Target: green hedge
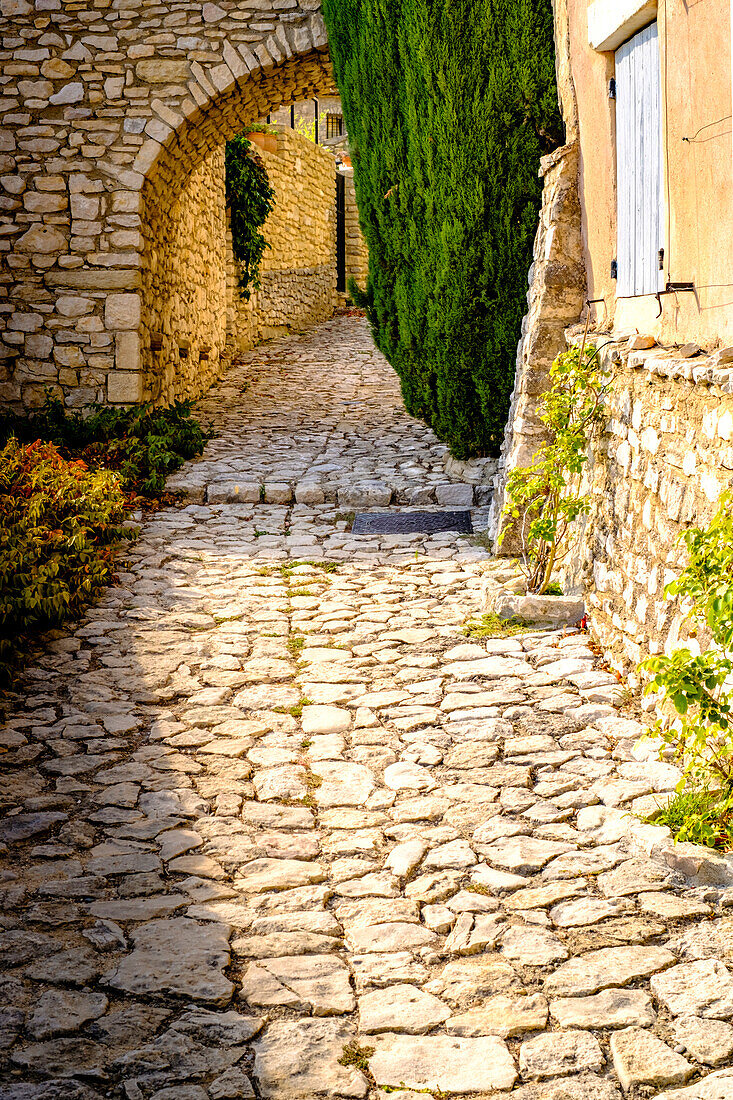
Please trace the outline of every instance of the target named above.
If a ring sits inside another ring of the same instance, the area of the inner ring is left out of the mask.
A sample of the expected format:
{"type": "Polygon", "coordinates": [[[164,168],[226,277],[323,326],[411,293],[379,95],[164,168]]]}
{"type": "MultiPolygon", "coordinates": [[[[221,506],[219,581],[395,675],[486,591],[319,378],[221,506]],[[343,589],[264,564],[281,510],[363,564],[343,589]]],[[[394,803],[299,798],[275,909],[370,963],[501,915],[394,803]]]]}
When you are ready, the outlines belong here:
{"type": "Polygon", "coordinates": [[[12,437],[22,442],[41,440],[53,443],[64,457],[81,459],[92,468],[113,470],[119,473],[121,488],[133,495],[156,497],[164,491],[166,477],[182,466],[183,462],[202,453],[206,441],[210,436],[192,416],[190,402],[176,402],[167,408],[155,408],[145,405],[121,409],[96,405],[81,412],[69,411],[58,398],[49,396],[41,409],[22,417],[0,412],[0,445],[12,437]]]}
{"type": "Polygon", "coordinates": [[[513,385],[517,344],[526,303],[527,278],[541,197],[539,159],[563,140],[555,85],[552,0],[324,0],[324,13],[352,151],[357,199],[370,259],[365,301],[377,343],[399,374],[407,411],[425,419],[458,457],[498,453],[513,385]]]}

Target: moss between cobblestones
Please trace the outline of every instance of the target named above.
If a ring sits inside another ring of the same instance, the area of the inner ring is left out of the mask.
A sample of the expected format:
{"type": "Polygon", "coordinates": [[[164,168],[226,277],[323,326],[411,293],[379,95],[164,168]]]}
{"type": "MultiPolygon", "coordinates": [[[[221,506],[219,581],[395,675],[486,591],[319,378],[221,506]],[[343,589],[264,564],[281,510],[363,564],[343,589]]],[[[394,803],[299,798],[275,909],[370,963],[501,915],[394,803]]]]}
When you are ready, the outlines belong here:
{"type": "Polygon", "coordinates": [[[476,639],[498,637],[510,637],[518,634],[530,632],[537,627],[526,620],[518,618],[502,619],[497,615],[492,613],[482,614],[481,619],[469,619],[462,631],[465,636],[476,639]]]}

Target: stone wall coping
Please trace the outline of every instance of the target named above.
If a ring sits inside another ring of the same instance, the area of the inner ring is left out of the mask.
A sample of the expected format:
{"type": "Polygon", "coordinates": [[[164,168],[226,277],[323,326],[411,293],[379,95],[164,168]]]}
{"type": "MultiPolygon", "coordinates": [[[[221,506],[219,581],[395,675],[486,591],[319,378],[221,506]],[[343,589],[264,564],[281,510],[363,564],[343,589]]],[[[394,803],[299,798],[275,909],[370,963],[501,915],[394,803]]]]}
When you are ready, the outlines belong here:
{"type": "Polygon", "coordinates": [[[564,159],[570,155],[578,151],[578,142],[572,142],[558,148],[551,153],[541,157],[538,177],[543,178],[564,159]]]}
{"type": "MultiPolygon", "coordinates": [[[[733,394],[733,348],[722,348],[714,352],[698,354],[692,357],[679,356],[680,348],[668,349],[657,345],[647,349],[632,349],[627,345],[637,334],[619,334],[615,336],[607,331],[588,331],[586,343],[598,346],[601,364],[610,372],[621,363],[630,369],[646,372],[668,380],[688,382],[697,385],[718,386],[724,393],[733,394]]],[[[583,336],[583,326],[574,326],[565,332],[568,346],[580,346],[583,336]]]]}

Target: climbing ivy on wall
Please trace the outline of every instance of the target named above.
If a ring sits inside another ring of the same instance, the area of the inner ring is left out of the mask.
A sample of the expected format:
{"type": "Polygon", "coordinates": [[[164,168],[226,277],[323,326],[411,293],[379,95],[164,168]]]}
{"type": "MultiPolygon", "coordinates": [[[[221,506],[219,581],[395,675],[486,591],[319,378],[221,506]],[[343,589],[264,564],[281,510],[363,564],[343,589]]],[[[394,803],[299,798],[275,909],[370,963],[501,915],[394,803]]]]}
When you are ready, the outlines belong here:
{"type": "Polygon", "coordinates": [[[365,300],[377,343],[399,374],[407,411],[426,420],[459,458],[498,453],[508,410],[541,196],[538,160],[562,141],[562,127],[555,89],[552,0],[324,0],[323,9],[351,147],[360,219],[369,250],[369,273],[365,300]]]}
{"type": "Polygon", "coordinates": [[[259,273],[260,264],[265,248],[270,247],[260,229],[275,206],[275,193],[270,184],[265,166],[261,158],[253,152],[253,146],[242,134],[226,143],[225,157],[226,179],[226,198],[230,213],[234,257],[240,264],[239,283],[242,296],[247,300],[250,296],[250,287],[256,289],[260,286],[259,273]]]}

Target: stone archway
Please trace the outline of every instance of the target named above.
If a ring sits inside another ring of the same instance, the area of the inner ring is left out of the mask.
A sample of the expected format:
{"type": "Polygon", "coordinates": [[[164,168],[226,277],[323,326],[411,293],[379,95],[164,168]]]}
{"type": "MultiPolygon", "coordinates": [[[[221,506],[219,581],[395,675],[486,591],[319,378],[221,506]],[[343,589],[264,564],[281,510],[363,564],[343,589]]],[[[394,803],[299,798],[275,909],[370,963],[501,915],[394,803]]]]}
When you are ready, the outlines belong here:
{"type": "MultiPolygon", "coordinates": [[[[226,139],[273,108],[333,88],[324,23],[314,0],[292,0],[293,7],[276,16],[259,0],[256,9],[233,0],[216,3],[188,3],[176,10],[124,0],[109,8],[56,10],[51,0],[39,11],[26,0],[1,0],[5,40],[19,43],[4,64],[3,131],[0,135],[0,238],[3,250],[3,336],[0,345],[0,402],[22,408],[41,403],[46,386],[63,393],[69,404],[83,405],[93,401],[126,402],[153,395],[150,356],[156,296],[167,291],[160,258],[185,251],[179,238],[189,212],[200,200],[213,175],[208,168],[226,139]]],[[[214,316],[216,289],[203,289],[202,313],[214,316]]],[[[202,253],[190,269],[202,280],[205,267],[202,253]]],[[[201,347],[217,352],[208,333],[201,347]]]]}

